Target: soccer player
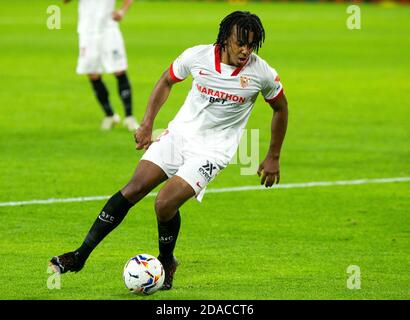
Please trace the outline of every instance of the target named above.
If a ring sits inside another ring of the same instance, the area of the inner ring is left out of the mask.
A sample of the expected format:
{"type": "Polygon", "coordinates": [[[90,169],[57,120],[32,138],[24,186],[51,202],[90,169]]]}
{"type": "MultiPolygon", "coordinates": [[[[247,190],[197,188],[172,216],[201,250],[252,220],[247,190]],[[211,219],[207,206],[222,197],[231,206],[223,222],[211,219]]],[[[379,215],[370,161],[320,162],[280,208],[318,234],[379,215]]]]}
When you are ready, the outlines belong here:
{"type": "Polygon", "coordinates": [[[158,224],[159,258],[163,265],[166,273],[163,289],[171,289],[175,270],[178,263],[173,254],[181,225],[180,208],[188,199],[195,197],[200,201],[208,184],[223,169],[228,165],[238,146],[241,136],[259,92],[273,110],[271,125],[271,141],[265,158],[261,163],[257,172],[261,179],[261,184],[269,187],[280,182],[279,156],[286,131],[288,114],[287,103],[278,74],[261,58],[255,54],[264,42],[265,32],[261,22],[257,15],[244,11],[235,11],[224,18],[220,24],[219,33],[215,44],[195,46],[184,51],[163,74],[155,86],[149,99],[146,111],[141,125],[135,134],[136,148],[146,150],[138,165],[132,178],[124,187],[109,199],[95,221],[81,246],[76,250],[53,258],[50,262],[52,267],[61,273],[81,270],[89,255],[102,239],[119,225],[129,210],[159,184],[166,181],[155,200],[155,210],[158,224]],[[193,78],[192,87],[183,105],[164,133],[155,142],[151,141],[154,120],[158,112],[167,99],[174,84],[186,79],[190,74],[193,78]]]}
{"type": "MultiPolygon", "coordinates": [[[[115,10],[115,0],[79,0],[78,11],[79,56],[77,66],[77,74],[87,74],[96,97],[102,108],[105,115],[101,125],[101,130],[109,130],[121,121],[120,116],[114,112],[109,99],[109,93],[102,79],[103,72],[115,75],[118,85],[118,91],[123,104],[125,116],[123,124],[128,130],[133,131],[139,126],[133,115],[132,110],[132,95],[130,82],[127,75],[127,60],[124,42],[118,23],[122,20],[134,0],[124,0],[121,9],[115,10]]],[[[72,0],[64,0],[65,4],[72,0]]]]}

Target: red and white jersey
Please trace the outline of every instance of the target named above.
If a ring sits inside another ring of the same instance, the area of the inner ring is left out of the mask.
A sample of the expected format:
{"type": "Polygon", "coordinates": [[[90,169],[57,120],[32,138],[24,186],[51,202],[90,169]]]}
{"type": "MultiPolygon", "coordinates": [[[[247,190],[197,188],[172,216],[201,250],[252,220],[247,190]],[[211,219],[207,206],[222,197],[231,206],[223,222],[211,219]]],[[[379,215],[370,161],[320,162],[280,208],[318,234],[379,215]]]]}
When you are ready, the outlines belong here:
{"type": "Polygon", "coordinates": [[[202,149],[205,153],[214,155],[219,165],[225,168],[235,153],[254,104],[260,91],[266,101],[272,102],[283,93],[283,88],[276,71],[272,68],[260,57],[253,53],[243,67],[232,66],[221,63],[220,50],[219,46],[211,45],[199,45],[186,50],[171,64],[170,75],[176,81],[181,81],[191,75],[193,80],[191,89],[183,105],[175,117],[169,124],[169,129],[182,135],[187,141],[191,142],[191,148],[202,149]]]}
{"type": "Polygon", "coordinates": [[[112,14],[115,9],[116,0],[79,0],[78,9],[78,27],[77,29],[78,33],[85,33],[98,34],[104,31],[105,28],[113,27],[117,27],[118,23],[112,18],[112,14]]]}

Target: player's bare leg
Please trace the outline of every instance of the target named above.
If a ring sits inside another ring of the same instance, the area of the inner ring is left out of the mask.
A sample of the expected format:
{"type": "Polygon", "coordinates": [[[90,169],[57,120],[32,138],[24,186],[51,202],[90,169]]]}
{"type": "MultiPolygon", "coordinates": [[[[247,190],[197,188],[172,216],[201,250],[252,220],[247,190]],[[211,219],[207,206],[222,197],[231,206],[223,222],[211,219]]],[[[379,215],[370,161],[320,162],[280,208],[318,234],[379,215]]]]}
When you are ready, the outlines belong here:
{"type": "Polygon", "coordinates": [[[109,199],[103,208],[86,236],[82,245],[75,251],[66,253],[62,255],[53,257],[50,262],[50,266],[57,272],[62,273],[69,271],[73,271],[77,272],[82,269],[88,257],[98,244],[123,221],[130,208],[147,195],[153,189],[168,178],[161,168],[149,161],[141,160],[138,165],[132,178],[122,190],[118,192],[109,199]]]}
{"type": "Polygon", "coordinates": [[[121,190],[121,192],[128,201],[134,205],[138,202],[157,186],[161,183],[168,179],[168,178],[164,171],[160,167],[153,163],[149,161],[145,160],[141,160],[138,165],[131,179],[121,190]]]}
{"type": "Polygon", "coordinates": [[[102,79],[101,74],[88,74],[88,77],[92,85],[93,90],[95,95],[101,106],[105,115],[105,116],[101,124],[101,130],[109,130],[113,128],[113,127],[120,122],[120,118],[118,114],[115,114],[109,100],[109,93],[102,79]]]}
{"type": "Polygon", "coordinates": [[[168,290],[172,288],[173,279],[178,263],[173,254],[177,239],[181,223],[179,209],[186,201],[195,195],[193,188],[184,180],[178,176],[173,176],[158,193],[155,203],[155,211],[157,216],[159,245],[159,258],[165,270],[165,278],[162,290],[168,290]]]}

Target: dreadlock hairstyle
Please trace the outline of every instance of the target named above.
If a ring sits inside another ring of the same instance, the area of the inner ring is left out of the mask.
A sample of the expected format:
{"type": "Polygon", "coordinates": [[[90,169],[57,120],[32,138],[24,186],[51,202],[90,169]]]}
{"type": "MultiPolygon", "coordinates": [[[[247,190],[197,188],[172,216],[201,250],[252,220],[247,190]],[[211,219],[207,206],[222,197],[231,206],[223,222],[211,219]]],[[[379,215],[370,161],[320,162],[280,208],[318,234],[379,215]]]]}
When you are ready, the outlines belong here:
{"type": "Polygon", "coordinates": [[[235,11],[230,14],[224,18],[220,24],[219,33],[215,44],[220,46],[221,48],[225,48],[225,43],[231,34],[233,26],[236,26],[238,40],[244,43],[249,45],[254,51],[258,52],[259,48],[261,48],[263,43],[265,39],[265,32],[263,27],[261,21],[258,16],[247,11],[235,11]],[[254,33],[253,41],[249,44],[249,35],[250,31],[254,33]]]}

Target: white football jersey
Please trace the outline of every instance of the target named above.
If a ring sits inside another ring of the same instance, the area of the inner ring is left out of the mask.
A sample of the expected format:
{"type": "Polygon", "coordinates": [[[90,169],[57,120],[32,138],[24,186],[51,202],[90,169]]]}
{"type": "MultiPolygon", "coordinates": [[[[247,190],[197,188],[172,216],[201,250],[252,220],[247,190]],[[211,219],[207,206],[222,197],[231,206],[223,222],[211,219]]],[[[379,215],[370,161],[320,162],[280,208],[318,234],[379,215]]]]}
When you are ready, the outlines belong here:
{"type": "Polygon", "coordinates": [[[112,18],[112,14],[115,9],[116,0],[79,0],[78,11],[78,33],[100,33],[106,28],[115,27],[119,24],[112,18]]]}
{"type": "Polygon", "coordinates": [[[225,167],[229,162],[235,153],[239,144],[243,130],[249,118],[251,111],[260,91],[267,102],[273,101],[283,93],[283,88],[276,71],[272,68],[260,57],[252,53],[243,67],[232,66],[221,63],[220,50],[219,46],[211,45],[200,45],[187,49],[170,65],[170,75],[176,81],[181,81],[191,75],[193,80],[191,89],[183,105],[175,117],[169,124],[169,129],[182,135],[194,150],[203,150],[204,155],[213,155],[220,167],[225,167]]]}

